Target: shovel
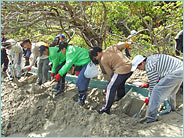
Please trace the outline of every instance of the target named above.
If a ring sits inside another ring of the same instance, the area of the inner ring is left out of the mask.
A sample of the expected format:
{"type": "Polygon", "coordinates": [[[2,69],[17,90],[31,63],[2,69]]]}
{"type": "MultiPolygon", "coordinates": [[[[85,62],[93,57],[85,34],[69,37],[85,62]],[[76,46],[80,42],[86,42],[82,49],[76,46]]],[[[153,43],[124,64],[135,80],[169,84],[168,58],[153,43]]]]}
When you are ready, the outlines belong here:
{"type": "Polygon", "coordinates": [[[146,107],[146,103],[144,103],[139,112],[134,115],[133,114],[133,118],[141,118],[141,116],[143,112],[145,107],[146,107]]]}
{"type": "Polygon", "coordinates": [[[48,87],[54,83],[55,82],[57,81],[54,79],[52,81],[46,82],[43,84],[43,86],[48,87]]]}

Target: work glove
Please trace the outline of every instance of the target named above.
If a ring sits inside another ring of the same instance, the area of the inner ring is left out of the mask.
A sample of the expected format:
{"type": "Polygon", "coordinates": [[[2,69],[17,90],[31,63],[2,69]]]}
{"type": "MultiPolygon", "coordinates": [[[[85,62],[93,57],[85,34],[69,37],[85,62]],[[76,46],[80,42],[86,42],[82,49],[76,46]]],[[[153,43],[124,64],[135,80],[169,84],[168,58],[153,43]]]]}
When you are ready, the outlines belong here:
{"type": "Polygon", "coordinates": [[[54,75],[56,74],[52,73],[51,72],[51,77],[53,77],[54,79],[54,75]]]}
{"type": "Polygon", "coordinates": [[[160,78],[159,78],[156,80],[157,84],[160,80],[160,78]]]}
{"type": "Polygon", "coordinates": [[[61,79],[61,75],[59,73],[56,75],[55,76],[56,81],[59,81],[61,79]]]}
{"type": "Polygon", "coordinates": [[[133,41],[126,41],[125,47],[128,49],[131,49],[130,45],[134,44],[133,43],[133,41]]]}
{"type": "Polygon", "coordinates": [[[149,86],[149,84],[142,84],[138,87],[143,88],[148,88],[149,86]]]}
{"type": "Polygon", "coordinates": [[[31,69],[31,67],[29,67],[28,66],[27,71],[30,71],[31,69]]]}
{"type": "Polygon", "coordinates": [[[132,38],[131,38],[127,41],[131,43],[131,45],[134,43],[132,38]]]}
{"type": "Polygon", "coordinates": [[[149,99],[147,97],[144,102],[146,103],[147,106],[149,102],[149,99]]]}

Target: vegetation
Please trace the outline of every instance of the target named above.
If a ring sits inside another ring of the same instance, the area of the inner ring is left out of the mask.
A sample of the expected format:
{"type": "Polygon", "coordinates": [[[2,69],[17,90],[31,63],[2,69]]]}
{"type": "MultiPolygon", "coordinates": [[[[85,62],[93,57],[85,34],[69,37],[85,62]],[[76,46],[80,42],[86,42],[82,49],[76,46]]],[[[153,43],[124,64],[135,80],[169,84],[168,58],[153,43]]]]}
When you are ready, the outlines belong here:
{"type": "Polygon", "coordinates": [[[66,35],[70,43],[87,48],[97,46],[105,48],[120,41],[127,41],[127,38],[130,34],[131,30],[135,30],[139,33],[133,37],[134,43],[132,53],[137,54],[143,54],[147,56],[156,53],[162,53],[174,55],[174,46],[175,42],[174,38],[179,31],[183,29],[183,1],[170,1],[172,2],[164,1],[115,1],[111,2],[97,1],[26,1],[3,1],[1,4],[1,30],[5,33],[7,37],[16,39],[17,40],[21,40],[25,38],[29,38],[33,41],[43,41],[51,43],[57,34],[62,33],[66,35]]]}

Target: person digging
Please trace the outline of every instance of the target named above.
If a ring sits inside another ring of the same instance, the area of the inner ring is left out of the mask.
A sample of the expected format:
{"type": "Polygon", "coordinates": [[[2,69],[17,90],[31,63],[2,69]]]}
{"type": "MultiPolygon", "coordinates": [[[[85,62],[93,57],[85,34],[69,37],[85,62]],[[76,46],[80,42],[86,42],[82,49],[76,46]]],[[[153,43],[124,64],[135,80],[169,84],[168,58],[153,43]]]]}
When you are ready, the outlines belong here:
{"type": "Polygon", "coordinates": [[[111,78],[106,88],[106,103],[104,107],[97,112],[100,114],[105,113],[110,114],[110,110],[112,105],[114,102],[114,101],[118,101],[124,97],[125,95],[125,83],[127,79],[131,76],[133,72],[131,71],[132,65],[131,61],[121,52],[126,48],[129,48],[132,43],[133,42],[121,42],[117,44],[109,47],[105,50],[100,49],[102,48],[96,47],[92,48],[92,49],[90,52],[90,56],[92,59],[99,60],[101,66],[102,72],[107,74],[112,77],[111,78]],[[117,93],[117,99],[115,99],[116,91],[117,93]]]}
{"type": "MultiPolygon", "coordinates": [[[[62,52],[58,52],[59,48],[60,47],[41,47],[43,55],[48,56],[50,62],[52,62],[51,77],[52,78],[54,78],[55,74],[57,74],[61,68],[62,68],[66,61],[66,57],[62,52]]],[[[65,86],[65,80],[66,72],[61,79],[61,80],[58,81],[56,85],[52,90],[54,92],[55,96],[64,92],[65,86]]]]}
{"type": "Polygon", "coordinates": [[[78,88],[78,102],[81,106],[85,104],[86,97],[87,95],[88,87],[90,80],[90,78],[86,78],[84,75],[84,73],[89,62],[90,64],[91,60],[89,56],[89,53],[87,49],[75,46],[70,45],[66,42],[60,42],[59,47],[59,48],[58,52],[62,52],[66,57],[66,62],[58,72],[55,76],[56,81],[59,81],[63,76],[65,74],[69,71],[73,64],[77,66],[82,66],[82,69],[79,74],[77,79],[76,84],[78,88]]]}
{"type": "Polygon", "coordinates": [[[183,62],[176,58],[168,55],[160,54],[156,54],[148,57],[143,57],[145,56],[139,55],[135,56],[132,61],[133,66],[132,70],[133,72],[136,68],[140,70],[145,70],[149,80],[149,92],[148,97],[149,101],[146,116],[144,119],[140,120],[140,123],[151,123],[157,121],[158,121],[157,115],[160,104],[164,102],[165,99],[168,99],[169,103],[171,107],[171,111],[174,111],[176,108],[176,94],[182,83],[183,77],[183,62]],[[160,78],[159,82],[158,83],[157,79],[160,78]]]}

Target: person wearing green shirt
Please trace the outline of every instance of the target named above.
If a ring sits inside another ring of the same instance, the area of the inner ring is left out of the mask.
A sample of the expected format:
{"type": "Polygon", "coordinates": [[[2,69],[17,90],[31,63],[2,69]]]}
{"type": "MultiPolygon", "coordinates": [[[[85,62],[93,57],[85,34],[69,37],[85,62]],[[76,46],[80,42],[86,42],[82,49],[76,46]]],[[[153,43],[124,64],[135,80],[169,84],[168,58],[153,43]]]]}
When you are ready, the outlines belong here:
{"type": "MultiPolygon", "coordinates": [[[[62,52],[58,52],[60,53],[56,52],[60,49],[57,47],[41,47],[40,50],[41,53],[42,51],[43,55],[47,55],[49,59],[50,63],[51,61],[52,63],[51,78],[52,76],[54,79],[55,74],[59,73],[58,72],[62,67],[65,63],[66,57],[62,52]]],[[[55,87],[53,88],[53,92],[57,95],[63,92],[64,92],[65,84],[65,78],[66,74],[67,73],[63,74],[62,80],[59,80],[55,87]]]]}
{"type": "Polygon", "coordinates": [[[55,77],[57,82],[58,81],[59,81],[63,75],[67,73],[72,66],[73,64],[77,66],[82,66],[82,70],[81,70],[77,79],[76,86],[77,84],[78,90],[78,102],[80,105],[84,105],[85,104],[86,94],[87,92],[90,79],[91,78],[86,78],[84,75],[84,73],[88,64],[91,60],[89,56],[89,53],[87,49],[75,46],[68,45],[68,43],[66,42],[60,42],[59,44],[59,48],[58,52],[60,53],[61,51],[66,57],[66,62],[63,67],[59,70],[58,74],[55,77]]]}

